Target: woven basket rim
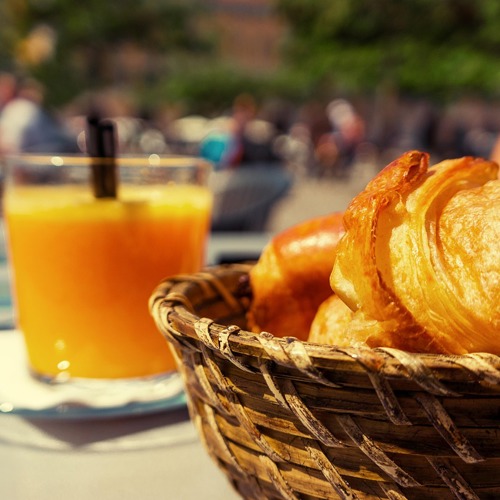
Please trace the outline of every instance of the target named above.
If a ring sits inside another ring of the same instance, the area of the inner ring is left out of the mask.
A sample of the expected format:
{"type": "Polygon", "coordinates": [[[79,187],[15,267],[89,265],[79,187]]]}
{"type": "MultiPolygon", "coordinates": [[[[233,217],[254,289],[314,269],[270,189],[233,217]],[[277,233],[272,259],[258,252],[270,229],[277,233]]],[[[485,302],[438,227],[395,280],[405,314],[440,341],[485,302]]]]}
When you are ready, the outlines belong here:
{"type": "MultiPolygon", "coordinates": [[[[254,333],[239,327],[219,323],[217,318],[200,317],[191,301],[194,291],[204,286],[212,287],[220,295],[219,300],[234,301],[234,297],[226,297],[220,282],[228,273],[239,274],[242,278],[248,275],[253,263],[244,263],[219,265],[205,268],[201,272],[188,275],[178,275],[165,280],[157,287],[150,299],[150,309],[161,331],[182,331],[181,336],[187,339],[200,340],[211,349],[219,351],[224,357],[223,346],[228,346],[231,356],[243,356],[247,359],[272,361],[286,368],[297,368],[296,355],[309,357],[312,369],[335,366],[339,371],[357,373],[365,371],[378,374],[386,378],[412,379],[419,384],[428,385],[427,389],[438,394],[447,392],[440,384],[448,382],[469,384],[477,383],[495,393],[500,391],[500,357],[490,353],[475,353],[460,355],[449,355],[412,353],[390,348],[351,347],[345,348],[302,341],[292,337],[277,337],[268,332],[254,333]],[[205,332],[200,337],[201,329],[205,332]]],[[[245,304],[236,301],[231,307],[245,308],[245,304]]]]}
{"type": "Polygon", "coordinates": [[[255,500],[262,498],[298,499],[303,493],[315,498],[378,498],[415,500],[425,495],[432,499],[451,498],[473,499],[498,497],[500,486],[498,475],[499,463],[498,404],[500,400],[500,358],[491,354],[452,356],[412,354],[396,350],[360,348],[343,349],[286,338],[279,338],[265,332],[258,334],[246,330],[246,314],[250,305],[249,274],[252,264],[229,264],[205,269],[199,273],[175,276],[160,283],[150,299],[150,309],[160,331],[170,343],[186,387],[190,413],[208,452],[244,498],[255,500]]]}

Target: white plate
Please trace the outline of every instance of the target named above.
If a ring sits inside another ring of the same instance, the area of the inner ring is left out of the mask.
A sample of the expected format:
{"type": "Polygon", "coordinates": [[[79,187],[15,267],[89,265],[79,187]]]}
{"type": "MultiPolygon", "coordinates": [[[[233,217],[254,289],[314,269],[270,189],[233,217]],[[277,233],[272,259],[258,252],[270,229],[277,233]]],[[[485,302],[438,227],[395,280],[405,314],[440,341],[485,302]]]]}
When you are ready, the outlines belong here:
{"type": "Polygon", "coordinates": [[[14,330],[0,331],[0,414],[16,414],[33,418],[49,418],[80,419],[114,417],[136,415],[177,409],[186,405],[186,400],[181,378],[176,372],[159,378],[152,378],[148,380],[111,380],[93,381],[89,384],[82,382],[67,384],[50,384],[39,381],[32,377],[28,371],[25,348],[21,334],[14,330]]]}

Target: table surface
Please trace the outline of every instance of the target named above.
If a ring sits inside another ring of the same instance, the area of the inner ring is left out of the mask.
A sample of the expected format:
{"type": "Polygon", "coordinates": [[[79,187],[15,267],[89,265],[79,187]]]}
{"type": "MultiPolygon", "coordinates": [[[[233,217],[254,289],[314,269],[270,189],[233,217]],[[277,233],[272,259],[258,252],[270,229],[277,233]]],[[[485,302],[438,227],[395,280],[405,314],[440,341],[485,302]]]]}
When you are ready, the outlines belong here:
{"type": "MultiPolygon", "coordinates": [[[[210,458],[203,446],[185,407],[146,414],[76,420],[60,418],[26,417],[7,412],[2,414],[0,406],[0,495],[7,500],[151,500],[159,499],[192,500],[231,500],[240,498],[222,472],[210,458]]],[[[267,234],[222,234],[212,235],[207,254],[207,263],[213,264],[256,257],[269,239],[267,234]]],[[[0,328],[9,328],[12,324],[4,249],[0,240],[0,328]]]]}
{"type": "Polygon", "coordinates": [[[0,490],[5,500],[116,500],[181,499],[190,500],[228,500],[240,498],[224,475],[211,460],[202,445],[185,408],[173,412],[154,415],[96,421],[57,421],[23,418],[13,415],[1,415],[0,448],[0,490]]]}
{"type": "Polygon", "coordinates": [[[90,499],[107,500],[167,499],[190,500],[228,500],[240,498],[223,474],[211,460],[202,446],[185,408],[170,413],[99,421],[57,421],[21,418],[14,415],[1,415],[0,438],[0,490],[5,500],[86,500],[90,499]]]}

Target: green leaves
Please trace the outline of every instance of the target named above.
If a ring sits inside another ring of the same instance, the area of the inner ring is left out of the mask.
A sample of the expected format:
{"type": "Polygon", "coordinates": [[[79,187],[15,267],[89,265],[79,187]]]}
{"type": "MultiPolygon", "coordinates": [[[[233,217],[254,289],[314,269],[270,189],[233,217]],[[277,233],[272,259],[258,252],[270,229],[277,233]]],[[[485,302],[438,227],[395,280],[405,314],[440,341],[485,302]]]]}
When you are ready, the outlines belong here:
{"type": "Polygon", "coordinates": [[[70,0],[4,0],[0,5],[0,64],[5,67],[12,66],[23,73],[39,78],[47,89],[47,102],[52,105],[63,104],[83,91],[118,84],[132,87],[149,79],[166,78],[169,60],[181,53],[193,55],[209,51],[211,47],[196,27],[197,16],[203,13],[203,7],[199,0],[122,0],[115,2],[96,0],[77,2],[70,0]],[[52,59],[35,63],[30,59],[20,57],[20,49],[35,28],[41,24],[51,27],[56,35],[55,55],[52,59]]]}
{"type": "Polygon", "coordinates": [[[393,0],[277,0],[277,11],[285,18],[291,29],[286,52],[291,65],[305,68],[315,78],[332,82],[335,87],[366,91],[376,89],[382,82],[389,81],[403,91],[432,94],[440,96],[459,91],[496,92],[500,84],[497,66],[497,57],[500,52],[500,4],[495,0],[393,0]]]}

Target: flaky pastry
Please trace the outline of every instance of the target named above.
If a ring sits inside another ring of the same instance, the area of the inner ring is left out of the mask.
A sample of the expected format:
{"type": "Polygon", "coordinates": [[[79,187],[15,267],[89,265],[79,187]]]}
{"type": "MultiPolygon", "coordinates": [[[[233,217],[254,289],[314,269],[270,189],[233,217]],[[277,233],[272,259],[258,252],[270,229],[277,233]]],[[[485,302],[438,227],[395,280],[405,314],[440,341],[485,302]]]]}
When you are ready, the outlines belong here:
{"type": "Polygon", "coordinates": [[[429,156],[416,150],[405,154],[382,170],[350,204],[344,216],[345,235],[337,246],[330,281],[332,289],[353,312],[345,330],[334,332],[328,339],[328,343],[343,346],[361,342],[373,347],[393,347],[413,352],[455,354],[474,352],[500,353],[500,184],[497,164],[483,159],[467,157],[444,161],[429,169],[429,156]]]}

